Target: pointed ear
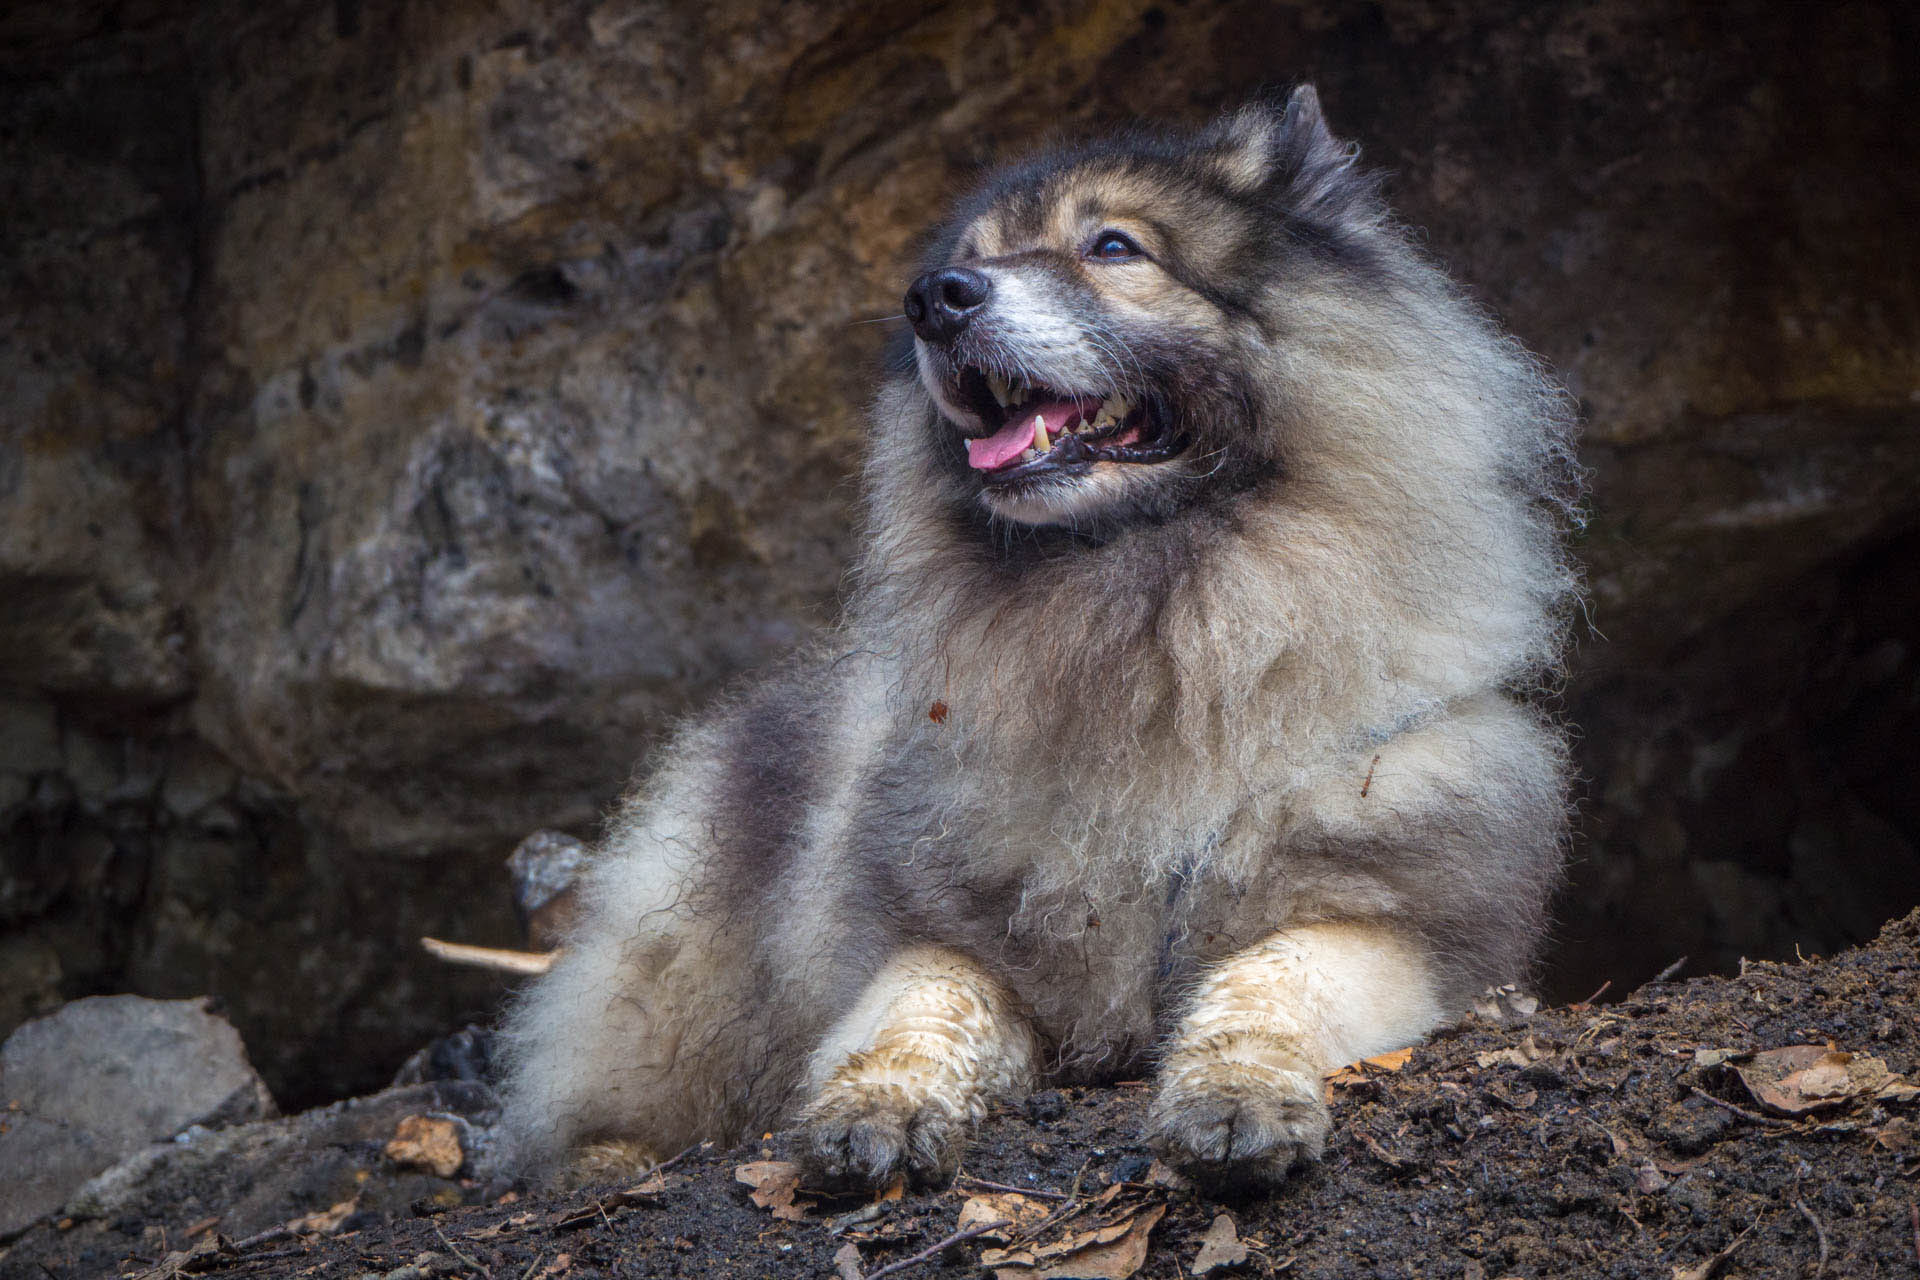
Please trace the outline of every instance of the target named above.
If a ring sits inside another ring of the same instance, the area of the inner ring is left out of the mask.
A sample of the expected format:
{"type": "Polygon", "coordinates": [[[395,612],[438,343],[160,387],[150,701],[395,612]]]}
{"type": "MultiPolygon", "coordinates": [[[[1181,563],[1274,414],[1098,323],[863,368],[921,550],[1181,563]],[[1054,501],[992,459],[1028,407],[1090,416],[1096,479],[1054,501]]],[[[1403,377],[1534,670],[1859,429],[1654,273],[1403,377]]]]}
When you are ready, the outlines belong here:
{"type": "Polygon", "coordinates": [[[1287,102],[1277,167],[1288,181],[1296,201],[1304,208],[1319,204],[1348,185],[1340,180],[1358,159],[1358,146],[1335,139],[1327,125],[1316,89],[1309,83],[1296,86],[1287,102]]]}
{"type": "Polygon", "coordinates": [[[1228,186],[1239,191],[1252,191],[1263,185],[1271,174],[1284,123],[1284,112],[1265,102],[1253,102],[1240,108],[1216,121],[1204,131],[1201,140],[1205,158],[1228,186]]]}
{"type": "Polygon", "coordinates": [[[1247,105],[1214,123],[1202,137],[1208,159],[1231,188],[1251,192],[1277,179],[1291,184],[1304,204],[1311,204],[1333,188],[1330,180],[1353,165],[1358,150],[1335,139],[1329,131],[1315,89],[1308,83],[1295,88],[1282,107],[1266,101],[1247,105]]]}

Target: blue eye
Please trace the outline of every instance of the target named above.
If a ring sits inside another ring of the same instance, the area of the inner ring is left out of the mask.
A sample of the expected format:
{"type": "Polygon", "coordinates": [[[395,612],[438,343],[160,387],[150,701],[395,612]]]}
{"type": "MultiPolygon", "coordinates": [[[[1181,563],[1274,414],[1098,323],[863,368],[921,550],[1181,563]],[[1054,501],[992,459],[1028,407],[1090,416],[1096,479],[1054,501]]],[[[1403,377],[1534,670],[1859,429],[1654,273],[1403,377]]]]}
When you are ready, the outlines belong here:
{"type": "Polygon", "coordinates": [[[1128,236],[1118,231],[1107,229],[1100,232],[1094,237],[1087,254],[1090,258],[1109,261],[1123,260],[1144,255],[1142,249],[1128,236]]]}

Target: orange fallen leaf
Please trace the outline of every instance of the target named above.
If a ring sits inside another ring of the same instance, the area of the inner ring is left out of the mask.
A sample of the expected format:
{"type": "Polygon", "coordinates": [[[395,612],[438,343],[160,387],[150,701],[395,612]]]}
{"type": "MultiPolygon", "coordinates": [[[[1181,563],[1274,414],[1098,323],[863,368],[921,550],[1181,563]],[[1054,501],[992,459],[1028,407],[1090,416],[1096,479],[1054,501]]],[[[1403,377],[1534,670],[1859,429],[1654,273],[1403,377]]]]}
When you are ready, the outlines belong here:
{"type": "Polygon", "coordinates": [[[1005,1225],[981,1233],[982,1238],[1009,1242],[1018,1231],[1035,1225],[1047,1217],[1049,1211],[1046,1205],[1036,1199],[1016,1193],[986,1193],[969,1197],[962,1207],[956,1223],[956,1231],[965,1231],[997,1222],[1005,1225]]]}
{"type": "Polygon", "coordinates": [[[737,1166],[735,1172],[736,1180],[752,1188],[749,1196],[757,1206],[768,1209],[776,1219],[802,1221],[812,1202],[796,1202],[795,1196],[799,1189],[800,1167],[794,1163],[782,1161],[759,1161],[737,1166]]]}
{"type": "Polygon", "coordinates": [[[1763,1051],[1732,1067],[1750,1093],[1765,1106],[1779,1114],[1793,1116],[1838,1107],[1865,1095],[1889,1100],[1914,1087],[1890,1071],[1882,1060],[1846,1052],[1830,1046],[1797,1045],[1763,1051]]]}
{"type": "Polygon", "coordinates": [[[450,1178],[460,1169],[466,1158],[461,1143],[458,1123],[448,1118],[423,1115],[409,1115],[399,1121],[393,1138],[386,1144],[385,1155],[397,1164],[424,1169],[441,1178],[450,1178]]]}
{"type": "Polygon", "coordinates": [[[981,1254],[981,1264],[995,1271],[996,1280],[1123,1280],[1139,1269],[1145,1261],[1150,1233],[1166,1211],[1165,1204],[1152,1204],[1118,1221],[1067,1235],[1055,1243],[986,1250],[981,1254]]]}
{"type": "Polygon", "coordinates": [[[327,1209],[289,1220],[284,1225],[289,1232],[296,1235],[324,1235],[334,1233],[357,1210],[358,1196],[336,1203],[327,1209]]]}

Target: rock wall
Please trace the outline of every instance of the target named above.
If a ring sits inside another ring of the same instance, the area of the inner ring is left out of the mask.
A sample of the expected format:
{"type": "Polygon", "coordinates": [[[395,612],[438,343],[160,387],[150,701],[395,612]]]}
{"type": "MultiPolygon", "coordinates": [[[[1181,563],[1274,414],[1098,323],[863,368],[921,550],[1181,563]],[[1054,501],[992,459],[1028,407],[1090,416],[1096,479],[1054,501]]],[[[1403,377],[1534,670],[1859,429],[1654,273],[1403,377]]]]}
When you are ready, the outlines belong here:
{"type": "Polygon", "coordinates": [[[1590,786],[1556,974],[1568,990],[1639,977],[1684,951],[1699,965],[1857,940],[1920,893],[1920,815],[1902,783],[1920,762],[1913,564],[1920,519],[1920,264],[1912,13],[1892,4],[1732,4],[1685,15],[1646,0],[1529,4],[988,3],[924,7],[734,0],[703,6],[545,1],[31,3],[0,18],[0,989],[0,1029],[64,997],[116,989],[222,999],[284,1103],[368,1086],[432,1031],[487,1010],[498,988],[417,956],[419,932],[511,945],[515,931],[498,860],[530,828],[588,830],[666,722],[830,617],[849,549],[866,388],[922,228],[975,168],[1051,135],[1137,115],[1193,121],[1262,87],[1309,77],[1441,257],[1566,377],[1586,408],[1595,515],[1587,542],[1595,628],[1568,688],[1590,786]]]}

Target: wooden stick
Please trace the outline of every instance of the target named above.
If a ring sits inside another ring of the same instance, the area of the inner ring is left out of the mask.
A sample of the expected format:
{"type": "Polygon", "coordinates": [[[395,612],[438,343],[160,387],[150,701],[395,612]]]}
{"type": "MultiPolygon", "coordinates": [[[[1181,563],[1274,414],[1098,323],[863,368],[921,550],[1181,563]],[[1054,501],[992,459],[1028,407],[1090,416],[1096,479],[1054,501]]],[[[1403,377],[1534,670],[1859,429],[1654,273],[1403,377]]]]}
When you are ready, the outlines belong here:
{"type": "Polygon", "coordinates": [[[1768,1126],[1790,1127],[1793,1122],[1762,1115],[1723,1100],[1692,1085],[1685,1085],[1689,1092],[1707,1102],[1745,1119],[1768,1126]]]}
{"type": "Polygon", "coordinates": [[[1790,1202],[1813,1226],[1816,1233],[1818,1248],[1818,1258],[1813,1280],[1818,1280],[1823,1273],[1829,1257],[1829,1242],[1821,1222],[1804,1203],[1796,1199],[1790,1202]]]}
{"type": "Polygon", "coordinates": [[[878,1280],[883,1276],[896,1273],[916,1264],[934,1257],[949,1247],[989,1232],[1011,1225],[1007,1220],[996,1220],[952,1234],[919,1253],[889,1264],[867,1274],[866,1280],[878,1280]]]}
{"type": "Polygon", "coordinates": [[[421,943],[428,953],[439,959],[452,963],[523,975],[538,975],[548,971],[559,956],[560,951],[530,952],[453,943],[430,937],[421,937],[421,943]]]}

